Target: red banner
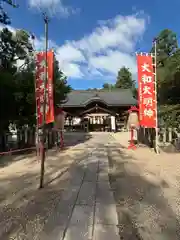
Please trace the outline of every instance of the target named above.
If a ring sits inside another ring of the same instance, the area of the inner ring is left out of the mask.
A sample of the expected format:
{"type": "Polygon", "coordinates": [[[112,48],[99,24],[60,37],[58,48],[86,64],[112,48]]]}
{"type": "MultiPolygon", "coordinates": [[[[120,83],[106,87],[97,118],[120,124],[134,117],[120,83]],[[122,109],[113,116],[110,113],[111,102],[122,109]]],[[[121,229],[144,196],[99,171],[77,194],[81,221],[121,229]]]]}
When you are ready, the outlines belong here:
{"type": "Polygon", "coordinates": [[[137,56],[138,76],[138,84],[139,104],[139,116],[140,126],[142,126],[150,128],[155,128],[156,126],[156,104],[155,83],[154,72],[152,56],[147,55],[139,55],[137,56]]]}
{"type": "MultiPolygon", "coordinates": [[[[45,61],[45,52],[38,52],[36,56],[36,80],[35,84],[36,90],[36,100],[37,112],[38,122],[38,126],[41,126],[43,123],[43,109],[44,95],[44,91],[45,71],[46,64],[45,61]]],[[[46,114],[45,118],[47,124],[53,122],[54,122],[54,109],[53,90],[53,78],[54,58],[54,53],[50,50],[47,54],[47,80],[46,91],[47,89],[46,98],[46,114]]]]}

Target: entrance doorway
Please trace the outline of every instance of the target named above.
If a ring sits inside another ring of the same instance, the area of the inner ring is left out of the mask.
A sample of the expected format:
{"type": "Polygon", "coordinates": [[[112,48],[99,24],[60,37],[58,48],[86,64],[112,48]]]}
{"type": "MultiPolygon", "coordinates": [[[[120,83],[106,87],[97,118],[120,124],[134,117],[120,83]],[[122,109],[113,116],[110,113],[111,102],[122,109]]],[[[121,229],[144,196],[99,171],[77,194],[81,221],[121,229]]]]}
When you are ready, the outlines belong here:
{"type": "Polygon", "coordinates": [[[110,123],[110,115],[105,113],[90,113],[92,114],[87,114],[89,115],[85,117],[88,117],[89,131],[102,132],[109,131],[111,126],[110,123]]]}

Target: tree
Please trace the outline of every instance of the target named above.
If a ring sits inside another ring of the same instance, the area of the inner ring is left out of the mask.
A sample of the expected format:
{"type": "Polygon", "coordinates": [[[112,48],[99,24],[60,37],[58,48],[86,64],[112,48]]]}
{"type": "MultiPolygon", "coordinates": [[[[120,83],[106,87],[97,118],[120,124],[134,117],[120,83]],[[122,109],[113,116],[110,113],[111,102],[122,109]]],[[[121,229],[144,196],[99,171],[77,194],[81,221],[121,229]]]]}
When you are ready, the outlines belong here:
{"type": "Polygon", "coordinates": [[[107,89],[110,90],[116,87],[112,84],[106,83],[103,84],[103,89],[107,89]]]}
{"type": "Polygon", "coordinates": [[[104,83],[102,87],[102,89],[106,89],[110,91],[114,89],[120,88],[125,89],[131,89],[133,96],[134,97],[137,99],[138,95],[137,89],[135,85],[135,81],[133,80],[132,79],[132,75],[128,68],[124,67],[122,67],[118,72],[118,74],[117,79],[115,84],[104,83]]]}
{"type": "MultiPolygon", "coordinates": [[[[10,122],[16,123],[16,125],[20,127],[26,124],[30,125],[35,124],[35,115],[36,111],[35,102],[35,86],[34,88],[35,78],[34,74],[35,70],[35,63],[32,57],[32,52],[34,51],[30,42],[30,37],[28,33],[23,30],[19,30],[14,33],[11,32],[6,28],[0,32],[0,52],[2,59],[2,64],[0,74],[0,88],[1,92],[0,101],[0,125],[4,130],[8,126],[10,122]],[[17,69],[17,64],[19,60],[23,60],[25,64],[25,68],[17,69]]],[[[68,92],[70,91],[70,87],[67,83],[66,77],[64,76],[62,72],[59,68],[58,62],[55,59],[54,70],[54,100],[55,106],[59,105],[65,99],[68,92]]]]}
{"type": "Polygon", "coordinates": [[[99,89],[95,88],[88,88],[87,91],[97,91],[99,89]]]}
{"type": "MultiPolygon", "coordinates": [[[[28,58],[32,50],[32,47],[29,40],[29,36],[24,30],[19,30],[13,33],[6,28],[4,28],[0,33],[0,56],[1,60],[0,83],[1,96],[0,99],[0,114],[1,118],[0,119],[1,130],[6,129],[10,122],[14,121],[17,116],[18,109],[20,96],[18,94],[21,90],[21,86],[18,81],[17,85],[17,79],[16,75],[20,76],[17,71],[17,61],[22,60],[26,61],[28,58]]],[[[19,82],[20,80],[22,78],[19,78],[19,82]]]]}
{"type": "Polygon", "coordinates": [[[28,61],[29,57],[30,57],[33,50],[32,44],[30,42],[30,36],[26,31],[22,30],[18,30],[14,33],[5,28],[4,27],[0,33],[0,49],[1,65],[2,69],[10,72],[15,73],[17,69],[17,61],[19,60],[28,61]]]}
{"type": "Polygon", "coordinates": [[[122,67],[118,72],[117,81],[116,79],[115,87],[117,88],[130,89],[134,88],[135,84],[135,82],[132,78],[132,75],[128,68],[124,67],[122,67]]]}
{"type": "MultiPolygon", "coordinates": [[[[35,93],[35,89],[34,85],[35,83],[34,68],[35,64],[28,64],[26,68],[18,73],[16,76],[16,89],[14,95],[15,93],[16,105],[16,122],[19,126],[23,126],[25,124],[31,125],[36,124],[36,120],[35,116],[36,112],[35,93]]],[[[54,106],[55,108],[61,104],[66,98],[67,94],[71,89],[67,82],[66,78],[63,73],[59,68],[59,64],[57,60],[55,58],[54,67],[54,106]]]]}
{"type": "MultiPolygon", "coordinates": [[[[180,59],[180,50],[178,47],[177,38],[175,33],[168,29],[162,30],[156,39],[157,45],[157,84],[158,102],[159,116],[164,122],[165,126],[172,127],[179,127],[180,121],[180,104],[179,106],[180,98],[180,69],[179,65],[180,59]]],[[[154,47],[151,51],[152,52],[154,51],[154,47]]]]}
{"type": "MultiPolygon", "coordinates": [[[[158,66],[164,66],[166,60],[175,53],[178,48],[178,43],[176,33],[168,29],[163,29],[165,30],[162,30],[156,38],[155,38],[157,46],[157,62],[158,66]]],[[[151,50],[152,54],[155,51],[154,46],[153,47],[151,50]]]]}
{"type": "Polygon", "coordinates": [[[124,67],[122,67],[118,72],[117,81],[116,79],[115,87],[118,88],[122,88],[127,89],[132,87],[132,75],[128,68],[124,67]]]}
{"type": "Polygon", "coordinates": [[[5,11],[3,7],[2,8],[2,3],[4,2],[10,5],[15,8],[19,7],[17,6],[19,5],[14,4],[12,0],[0,0],[0,23],[4,24],[6,25],[11,23],[10,19],[8,15],[5,11]]]}

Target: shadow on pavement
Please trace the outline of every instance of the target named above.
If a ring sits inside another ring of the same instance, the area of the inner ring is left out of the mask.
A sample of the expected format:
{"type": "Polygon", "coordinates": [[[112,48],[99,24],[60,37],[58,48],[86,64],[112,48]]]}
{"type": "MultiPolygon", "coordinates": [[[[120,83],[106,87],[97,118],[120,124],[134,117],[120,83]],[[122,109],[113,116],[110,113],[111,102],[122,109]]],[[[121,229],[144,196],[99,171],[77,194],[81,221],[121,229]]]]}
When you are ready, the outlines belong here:
{"type": "MultiPolygon", "coordinates": [[[[93,157],[91,151],[89,152],[87,150],[76,154],[75,159],[70,165],[66,163],[67,155],[60,159],[64,163],[58,168],[58,164],[52,162],[50,171],[47,172],[45,178],[46,184],[45,188],[41,190],[37,190],[39,178],[37,173],[28,174],[3,178],[1,181],[0,188],[8,188],[8,193],[0,199],[0,240],[19,239],[23,239],[30,240],[34,239],[43,240],[61,240],[61,237],[66,235],[66,240],[76,240],[76,233],[79,237],[78,240],[84,239],[85,240],[89,239],[87,234],[91,234],[93,230],[94,216],[94,203],[96,199],[97,177],[99,172],[103,169],[103,165],[100,167],[96,157],[93,157]],[[68,228],[70,224],[70,219],[73,226],[73,230],[69,232],[68,228]],[[11,203],[5,201],[9,198],[11,203]],[[75,209],[75,204],[80,207],[75,209]],[[57,176],[53,178],[55,171],[57,176]],[[73,214],[75,211],[75,215],[73,218],[73,214]],[[81,229],[86,232],[81,232],[81,229]]],[[[109,218],[109,214],[106,210],[106,205],[110,204],[109,203],[104,195],[99,197],[102,205],[105,205],[104,212],[100,214],[105,218],[109,218]]],[[[104,145],[103,144],[97,145],[97,154],[102,160],[106,157],[104,145]]],[[[102,177],[101,182],[108,180],[102,177]]]]}
{"type": "Polygon", "coordinates": [[[171,207],[168,200],[164,197],[162,188],[169,188],[168,184],[163,180],[159,179],[150,172],[147,175],[139,169],[136,161],[138,160],[127,154],[121,149],[120,150],[113,146],[108,149],[108,157],[111,170],[110,179],[110,183],[113,190],[115,199],[117,204],[117,209],[119,221],[119,233],[122,240],[140,240],[138,239],[148,240],[152,239],[157,240],[169,240],[171,239],[176,240],[180,239],[180,227],[179,216],[176,216],[171,207]]]}
{"type": "Polygon", "coordinates": [[[70,147],[70,146],[74,146],[78,144],[83,143],[87,141],[92,138],[92,135],[90,133],[82,132],[65,132],[64,135],[64,140],[65,146],[70,147]]]}
{"type": "MultiPolygon", "coordinates": [[[[10,164],[15,162],[24,160],[24,158],[30,158],[36,156],[36,148],[28,150],[23,150],[23,149],[19,152],[14,153],[10,154],[0,155],[0,168],[2,168],[10,164]]],[[[69,148],[85,142],[91,139],[91,134],[83,132],[65,132],[64,135],[64,141],[65,145],[63,150],[60,149],[59,151],[67,150],[69,148]]],[[[50,152],[49,151],[52,153],[50,149],[46,152],[50,152]]],[[[55,152],[54,154],[56,154],[55,152]]]]}

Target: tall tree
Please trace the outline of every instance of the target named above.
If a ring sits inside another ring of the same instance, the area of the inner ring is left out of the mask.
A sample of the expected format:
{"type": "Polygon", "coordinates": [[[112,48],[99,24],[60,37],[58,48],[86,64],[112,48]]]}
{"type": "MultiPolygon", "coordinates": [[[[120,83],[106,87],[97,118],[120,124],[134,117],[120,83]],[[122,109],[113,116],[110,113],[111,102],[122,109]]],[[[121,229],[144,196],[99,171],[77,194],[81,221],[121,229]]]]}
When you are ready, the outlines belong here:
{"type": "MultiPolygon", "coordinates": [[[[166,60],[175,53],[178,48],[178,44],[177,37],[176,33],[168,29],[163,29],[155,39],[157,44],[157,60],[158,66],[164,66],[166,60]]],[[[152,47],[151,52],[154,52],[154,45],[153,48],[152,47]]]]}
{"type": "MultiPolygon", "coordinates": [[[[178,49],[178,44],[176,34],[172,31],[168,29],[163,29],[156,38],[157,46],[157,83],[158,89],[157,87],[158,99],[158,107],[160,115],[159,116],[164,122],[168,126],[174,126],[178,127],[180,123],[180,104],[179,106],[180,98],[180,69],[179,65],[180,57],[180,49],[178,49]]],[[[152,48],[150,52],[154,52],[154,48],[152,48]]]]}
{"type": "Polygon", "coordinates": [[[135,84],[135,82],[132,78],[132,75],[128,68],[124,67],[122,67],[118,72],[117,81],[116,79],[115,87],[117,88],[130,89],[134,88],[135,84]]]}
{"type": "Polygon", "coordinates": [[[13,73],[16,71],[17,65],[17,61],[21,60],[26,61],[27,61],[31,54],[33,50],[32,44],[30,42],[30,36],[26,31],[22,30],[18,30],[14,33],[8,30],[8,28],[3,28],[1,32],[0,33],[0,49],[1,65],[2,69],[13,73]]]}
{"type": "Polygon", "coordinates": [[[7,3],[7,4],[12,6],[12,7],[16,8],[19,6],[17,5],[11,0],[0,0],[0,23],[4,24],[6,25],[11,23],[10,19],[8,15],[4,9],[2,5],[3,3],[7,3]]]}
{"type": "Polygon", "coordinates": [[[106,83],[104,83],[102,88],[105,89],[110,90],[116,87],[112,84],[106,83]]]}
{"type": "MultiPolygon", "coordinates": [[[[25,123],[30,125],[35,123],[35,94],[34,79],[35,65],[34,61],[30,62],[29,63],[29,59],[33,60],[31,55],[33,50],[29,40],[30,36],[23,30],[19,30],[14,33],[11,32],[6,28],[0,32],[0,54],[2,57],[2,64],[0,74],[0,117],[0,124],[3,130],[9,125],[9,122],[15,122],[19,126],[23,126],[25,123]],[[20,59],[27,63],[25,69],[18,69],[17,64],[20,59]]],[[[59,68],[58,61],[55,61],[54,68],[54,90],[55,106],[59,105],[65,99],[67,94],[70,90],[70,87],[67,83],[67,79],[59,68]]]]}
{"type": "MultiPolygon", "coordinates": [[[[17,81],[15,77],[17,73],[17,60],[26,60],[32,51],[32,47],[29,40],[29,35],[25,31],[19,30],[13,33],[6,28],[4,28],[0,33],[0,52],[1,64],[0,69],[1,67],[0,76],[0,89],[1,93],[0,102],[0,129],[4,129],[8,126],[9,122],[14,120],[17,116],[16,111],[18,104],[19,103],[15,100],[20,98],[20,94],[17,98],[17,93],[21,91],[21,85],[16,83],[17,81]]],[[[19,78],[21,76],[18,74],[19,78]]]]}

